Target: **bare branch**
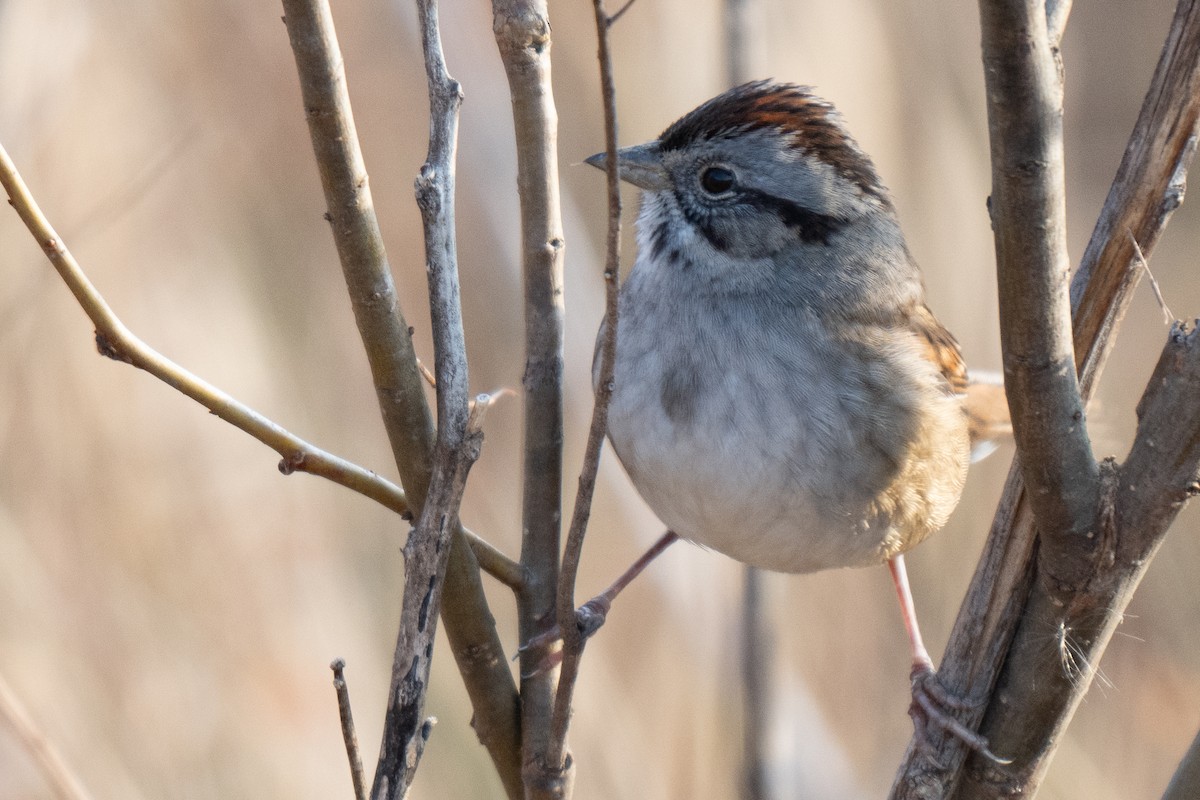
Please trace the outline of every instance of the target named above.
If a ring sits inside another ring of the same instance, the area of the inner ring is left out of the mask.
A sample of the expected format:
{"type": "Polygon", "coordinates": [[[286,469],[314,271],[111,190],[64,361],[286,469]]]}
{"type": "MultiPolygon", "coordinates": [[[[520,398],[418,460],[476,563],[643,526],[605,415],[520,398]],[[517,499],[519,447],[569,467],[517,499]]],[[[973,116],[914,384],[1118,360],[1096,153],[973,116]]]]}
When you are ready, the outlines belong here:
{"type": "MultiPolygon", "coordinates": [[[[518,629],[521,642],[533,637],[554,617],[562,521],[563,368],[564,337],[563,276],[564,246],[558,171],[557,118],[551,83],[551,31],[546,0],[493,0],[493,30],[508,80],[512,104],[516,146],[518,194],[520,200],[525,333],[524,408],[524,439],[521,565],[527,575],[535,576],[518,595],[518,629]]],[[[523,761],[536,764],[546,761],[556,671],[533,672],[524,653],[522,657],[521,705],[523,761]]],[[[544,782],[539,778],[530,782],[531,798],[541,796],[534,787],[544,782]]],[[[507,786],[510,796],[521,797],[525,789],[507,786]]]]}
{"type": "Polygon", "coordinates": [[[37,726],[1,674],[0,676],[0,722],[7,724],[16,738],[37,764],[58,800],[91,800],[91,796],[54,745],[37,726]]]}
{"type": "Polygon", "coordinates": [[[364,495],[403,515],[409,511],[406,495],[395,485],[371,471],[319,449],[157,352],[126,328],[90,280],[43,214],[4,148],[0,145],[0,182],[7,192],[10,202],[95,326],[97,344],[101,354],[144,370],[202,405],[215,415],[275,450],[282,458],[279,466],[281,473],[304,472],[322,477],[364,495]]]}
{"type": "Polygon", "coordinates": [[[345,661],[339,657],[333,661],[330,666],[334,674],[334,685],[337,699],[341,729],[351,772],[352,781],[356,800],[367,800],[362,761],[354,725],[348,689],[344,676],[345,661]]]}
{"type": "Polygon", "coordinates": [[[1200,493],[1200,486],[1197,482],[1197,465],[1200,461],[1200,392],[1200,333],[1194,325],[1190,331],[1181,323],[1176,323],[1137,408],[1139,423],[1133,446],[1121,467],[1121,481],[1115,505],[1116,524],[1123,535],[1116,544],[1117,560],[1148,561],[1167,527],[1188,500],[1200,493]]]}
{"type": "Polygon", "coordinates": [[[1072,5],[1072,0],[1046,0],[1045,4],[1048,35],[1049,42],[1053,48],[1057,49],[1062,40],[1072,5]]]}
{"type": "Polygon", "coordinates": [[[489,542],[463,527],[462,531],[466,538],[478,567],[501,583],[519,593],[524,590],[528,583],[526,569],[518,562],[513,560],[489,542]]]}
{"type": "Polygon", "coordinates": [[[993,177],[991,205],[996,248],[1005,381],[1022,471],[1042,534],[1068,540],[1086,533],[1093,526],[1099,486],[1097,466],[1084,423],[1084,408],[1075,373],[1068,291],[1062,129],[1062,87],[1049,43],[1044,5],[1038,0],[1007,0],[980,3],[993,177]]]}
{"type": "Polygon", "coordinates": [[[1110,334],[1124,316],[1140,276],[1135,243],[1148,260],[1175,209],[1183,202],[1187,173],[1196,151],[1200,100],[1200,6],[1188,0],[1178,2],[1175,16],[1138,119],[1071,288],[1077,360],[1082,387],[1089,395],[1116,338],[1110,334]]]}
{"type": "Polygon", "coordinates": [[[1161,288],[1136,240],[1130,231],[1129,236],[1132,243],[1137,264],[1144,272],[1150,284],[1164,319],[1164,324],[1170,325],[1176,319],[1167,304],[1161,288]]]}
{"type": "Polygon", "coordinates": [[[983,730],[994,746],[1017,761],[1011,771],[971,761],[954,797],[961,798],[989,798],[1033,795],[1044,776],[1056,746],[1095,675],[1100,657],[1169,526],[1190,497],[1200,491],[1200,407],[1194,401],[1200,389],[1200,335],[1175,326],[1139,405],[1139,430],[1128,458],[1119,468],[1109,459],[1102,466],[1102,495],[1091,574],[1085,584],[1069,592],[1058,592],[1044,551],[1038,561],[1038,575],[995,692],[1003,701],[990,707],[983,730]]]}
{"type": "Polygon", "coordinates": [[[405,577],[402,608],[380,756],[372,790],[374,800],[403,798],[411,785],[430,730],[430,722],[423,717],[436,625],[453,532],[458,526],[458,511],[469,468],[477,457],[483,436],[470,423],[468,372],[462,324],[454,220],[455,159],[461,87],[447,72],[442,49],[436,0],[418,0],[418,13],[430,95],[429,153],[416,181],[416,199],[423,221],[437,383],[437,435],[429,493],[416,526],[405,547],[405,577]]]}
{"type": "Polygon", "coordinates": [[[357,323],[368,358],[386,430],[404,485],[420,508],[429,482],[433,421],[427,404],[408,325],[399,305],[378,222],[351,109],[344,67],[328,3],[323,0],[283,0],[287,29],[296,60],[307,121],[327,203],[327,213],[357,323]]]}
{"type": "Polygon", "coordinates": [[[606,26],[610,28],[617,23],[624,14],[629,11],[636,1],[637,0],[626,0],[626,2],[615,12],[609,16],[606,22],[606,26]]]}
{"type": "Polygon", "coordinates": [[[597,33],[602,97],[604,106],[608,216],[604,278],[606,289],[606,308],[598,356],[599,361],[595,387],[595,403],[558,587],[558,623],[563,635],[563,663],[553,714],[548,768],[568,769],[570,764],[566,738],[571,712],[571,701],[585,640],[575,623],[574,588],[598,470],[600,454],[607,429],[608,408],[611,400],[617,339],[617,313],[621,227],[621,206],[617,152],[617,127],[614,80],[609,42],[610,21],[603,0],[593,0],[597,33]]]}
{"type": "Polygon", "coordinates": [[[769,735],[772,708],[770,679],[771,675],[772,639],[764,601],[765,577],[759,569],[747,566],[743,571],[743,587],[738,646],[737,650],[742,687],[742,734],[743,746],[741,776],[741,797],[745,800],[765,800],[770,797],[769,773],[769,735]]]}
{"type": "MultiPolygon", "coordinates": [[[[964,696],[1004,695],[1004,702],[989,705],[984,730],[998,753],[1019,756],[1021,773],[1005,773],[974,762],[955,797],[990,797],[1019,785],[1032,792],[1048,763],[1056,741],[1089,684],[1093,668],[1142,573],[1135,566],[1115,558],[1129,549],[1152,554],[1153,548],[1120,510],[1122,482],[1150,487],[1136,473],[1131,461],[1119,471],[1106,465],[1097,522],[1096,548],[1090,558],[1094,572],[1085,578],[1086,590],[1051,599],[1049,592],[1057,565],[1035,581],[1037,549],[1033,520],[1021,485],[1019,464],[1014,466],[980,563],[950,639],[938,677],[964,696]],[[1051,665],[1044,663],[1047,651],[1071,658],[1051,665]],[[1002,663],[1005,671],[1005,688],[993,690],[1002,663]],[[1085,668],[1064,674],[1067,661],[1085,668]],[[1060,641],[1061,649],[1046,648],[1047,641],[1060,641]],[[1041,675],[1036,683],[1020,676],[1041,675]]],[[[1090,395],[1128,295],[1133,249],[1127,232],[1132,230],[1144,247],[1154,243],[1182,197],[1182,178],[1194,151],[1200,67],[1200,16],[1196,0],[1181,0],[1137,125],[1072,290],[1083,397],[1090,395]]],[[[964,753],[955,742],[934,741],[935,766],[912,745],[893,788],[893,798],[945,797],[957,780],[964,753]]],[[[1165,528],[1154,525],[1148,535],[1158,542],[1165,528]]],[[[1153,513],[1178,512],[1177,503],[1153,513]]],[[[970,721],[976,724],[985,712],[982,706],[970,721]]],[[[1043,551],[1037,562],[1054,564],[1043,551]]]]}
{"type": "MultiPolygon", "coordinates": [[[[414,513],[420,513],[426,500],[434,445],[432,421],[407,323],[402,315],[379,229],[352,114],[343,62],[327,0],[284,0],[285,18],[297,65],[310,132],[326,198],[328,215],[359,330],[367,353],[386,430],[402,480],[410,495],[414,513]]],[[[519,785],[520,768],[519,737],[515,687],[481,585],[476,557],[504,583],[515,587],[519,584],[520,568],[485,542],[456,526],[446,571],[442,616],[450,644],[472,702],[477,731],[506,785],[519,785]]]]}

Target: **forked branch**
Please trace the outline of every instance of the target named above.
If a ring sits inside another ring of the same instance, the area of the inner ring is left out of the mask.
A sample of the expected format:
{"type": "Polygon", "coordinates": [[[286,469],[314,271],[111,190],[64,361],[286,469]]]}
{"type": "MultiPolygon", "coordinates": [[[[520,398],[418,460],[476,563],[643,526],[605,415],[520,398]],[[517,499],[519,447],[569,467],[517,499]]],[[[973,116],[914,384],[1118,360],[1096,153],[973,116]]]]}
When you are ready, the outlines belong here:
{"type": "MultiPolygon", "coordinates": [[[[1089,685],[1096,664],[1149,559],[1190,490],[1179,474],[1152,476],[1136,457],[1153,440],[1142,430],[1124,466],[1101,464],[1094,528],[1073,539],[1043,527],[1055,547],[1038,549],[1032,515],[1016,465],[1007,485],[982,558],[948,644],[939,677],[965,696],[1004,695],[1004,700],[979,709],[973,721],[987,715],[983,728],[996,752],[1016,758],[1016,765],[1006,770],[972,760],[962,771],[964,752],[954,742],[935,739],[931,761],[921,749],[911,746],[893,789],[894,798],[995,797],[1008,792],[1035,792],[1062,732],[1089,685]],[[1127,485],[1144,488],[1136,497],[1120,488],[1127,485]],[[1153,519],[1153,524],[1131,524],[1133,519],[1153,519]],[[1058,640],[1059,650],[1044,646],[1058,640]]],[[[1200,93],[1200,14],[1196,0],[1181,0],[1137,125],[1071,291],[1075,348],[1081,373],[1081,397],[1089,397],[1139,271],[1130,232],[1147,255],[1181,199],[1184,176],[1194,154],[1200,93]]],[[[1200,435],[1187,416],[1177,416],[1170,439],[1172,448],[1200,435]]],[[[1184,476],[1194,465],[1182,451],[1171,456],[1184,476]]],[[[1177,333],[1166,349],[1179,357],[1177,333]]]]}

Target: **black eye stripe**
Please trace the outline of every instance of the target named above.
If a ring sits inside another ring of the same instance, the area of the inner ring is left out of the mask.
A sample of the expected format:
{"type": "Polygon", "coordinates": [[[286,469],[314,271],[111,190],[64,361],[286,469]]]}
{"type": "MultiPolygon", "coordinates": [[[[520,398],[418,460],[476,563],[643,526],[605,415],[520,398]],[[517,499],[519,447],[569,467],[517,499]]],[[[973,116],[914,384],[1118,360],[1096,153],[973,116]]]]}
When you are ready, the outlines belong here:
{"type": "Polygon", "coordinates": [[[740,194],[746,204],[775,213],[788,228],[795,231],[803,242],[828,245],[831,236],[847,224],[847,220],[814,211],[792,201],[774,196],[758,190],[741,189],[740,194]]]}

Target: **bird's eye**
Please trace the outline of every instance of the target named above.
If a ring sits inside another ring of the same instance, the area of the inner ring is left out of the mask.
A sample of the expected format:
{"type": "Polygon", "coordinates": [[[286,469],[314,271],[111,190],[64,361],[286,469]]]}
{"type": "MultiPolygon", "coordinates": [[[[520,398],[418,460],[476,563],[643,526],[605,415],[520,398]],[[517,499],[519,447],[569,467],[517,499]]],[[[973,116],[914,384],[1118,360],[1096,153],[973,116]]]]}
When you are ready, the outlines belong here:
{"type": "Polygon", "coordinates": [[[732,171],[723,167],[713,166],[705,169],[700,176],[700,184],[703,190],[712,195],[720,195],[729,191],[735,186],[735,177],[732,171]]]}

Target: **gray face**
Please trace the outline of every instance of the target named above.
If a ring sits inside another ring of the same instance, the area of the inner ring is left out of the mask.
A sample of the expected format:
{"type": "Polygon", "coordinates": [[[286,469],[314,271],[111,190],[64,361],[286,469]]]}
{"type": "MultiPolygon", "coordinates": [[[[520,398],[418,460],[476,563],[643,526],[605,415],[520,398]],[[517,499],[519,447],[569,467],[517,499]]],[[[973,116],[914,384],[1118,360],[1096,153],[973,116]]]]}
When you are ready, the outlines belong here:
{"type": "Polygon", "coordinates": [[[858,189],[841,178],[831,166],[781,142],[776,132],[763,130],[743,134],[735,139],[717,138],[695,142],[683,150],[661,149],[661,165],[668,178],[669,187],[655,193],[655,201],[673,204],[685,220],[718,252],[741,258],[770,255],[794,244],[828,246],[832,237],[864,217],[873,198],[864,197],[858,189]]]}
{"type": "MultiPolygon", "coordinates": [[[[832,108],[801,87],[756,82],[729,91],[682,117],[653,142],[619,150],[621,178],[645,190],[639,223],[639,258],[674,270],[700,290],[776,293],[787,302],[804,302],[850,313],[893,296],[904,303],[920,294],[920,279],[906,249],[892,205],[869,159],[857,146],[832,108]]],[[[587,161],[602,168],[607,160],[601,153],[587,161]]]]}

